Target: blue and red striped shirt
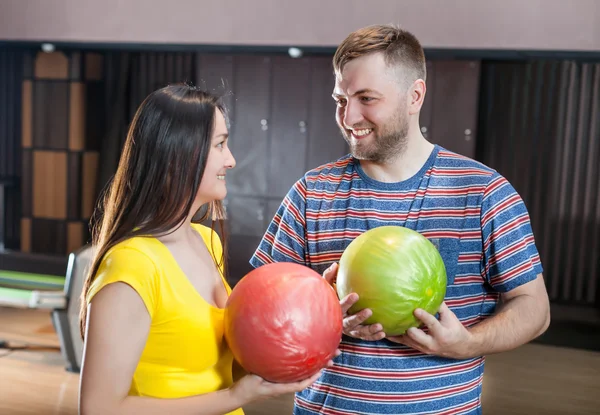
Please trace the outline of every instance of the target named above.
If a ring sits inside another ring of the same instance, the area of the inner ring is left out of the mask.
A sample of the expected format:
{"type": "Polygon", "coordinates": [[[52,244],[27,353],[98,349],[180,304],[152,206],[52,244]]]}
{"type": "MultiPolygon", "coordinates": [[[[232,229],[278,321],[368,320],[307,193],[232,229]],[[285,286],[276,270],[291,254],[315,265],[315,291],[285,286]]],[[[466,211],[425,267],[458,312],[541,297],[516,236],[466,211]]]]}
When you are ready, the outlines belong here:
{"type": "MultiPolygon", "coordinates": [[[[418,231],[438,247],[446,267],[448,284],[445,302],[466,327],[476,324],[494,313],[500,294],[533,280],[542,270],[527,211],[522,199],[506,179],[490,167],[436,146],[420,171],[411,178],[400,183],[381,183],[367,176],[356,159],[349,155],[308,172],[292,187],[281,205],[250,262],[255,267],[272,262],[295,262],[306,265],[321,273],[333,262],[339,260],[344,250],[353,239],[367,230],[384,225],[399,225],[418,231]]],[[[344,336],[340,348],[342,353],[314,385],[296,395],[294,413],[298,415],[311,414],[481,414],[481,391],[485,357],[459,360],[427,355],[408,347],[385,340],[370,342],[344,336]]]]}

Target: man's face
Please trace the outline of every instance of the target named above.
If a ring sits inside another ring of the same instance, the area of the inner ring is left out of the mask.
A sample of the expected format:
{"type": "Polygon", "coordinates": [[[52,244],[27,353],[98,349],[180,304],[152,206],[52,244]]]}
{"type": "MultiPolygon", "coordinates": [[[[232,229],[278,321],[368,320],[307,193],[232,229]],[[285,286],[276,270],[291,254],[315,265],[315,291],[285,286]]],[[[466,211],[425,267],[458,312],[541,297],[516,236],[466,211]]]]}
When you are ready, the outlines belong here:
{"type": "Polygon", "coordinates": [[[336,120],[344,138],[348,142],[352,154],[356,159],[377,162],[384,162],[395,157],[403,152],[406,145],[409,123],[409,116],[407,110],[407,93],[396,73],[388,68],[381,53],[374,53],[350,61],[344,67],[342,73],[337,75],[333,95],[337,103],[336,120]]]}

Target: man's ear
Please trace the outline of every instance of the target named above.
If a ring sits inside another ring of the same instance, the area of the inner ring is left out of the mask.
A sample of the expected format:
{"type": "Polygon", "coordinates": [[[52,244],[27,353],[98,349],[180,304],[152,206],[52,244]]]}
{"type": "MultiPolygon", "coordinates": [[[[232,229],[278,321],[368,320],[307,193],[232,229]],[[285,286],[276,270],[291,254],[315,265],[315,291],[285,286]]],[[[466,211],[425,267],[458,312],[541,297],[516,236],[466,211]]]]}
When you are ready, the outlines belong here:
{"type": "Polygon", "coordinates": [[[424,100],[426,92],[426,85],[424,80],[418,79],[409,87],[407,96],[408,102],[408,111],[409,115],[413,115],[419,113],[422,107],[424,100]]]}

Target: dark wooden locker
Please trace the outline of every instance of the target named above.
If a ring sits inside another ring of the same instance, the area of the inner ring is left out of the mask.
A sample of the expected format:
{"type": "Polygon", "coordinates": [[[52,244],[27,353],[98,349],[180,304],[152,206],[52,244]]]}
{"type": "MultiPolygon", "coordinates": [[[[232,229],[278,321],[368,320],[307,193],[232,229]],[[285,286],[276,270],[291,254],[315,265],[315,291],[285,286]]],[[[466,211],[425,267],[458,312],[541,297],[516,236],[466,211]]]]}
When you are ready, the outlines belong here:
{"type": "Polygon", "coordinates": [[[234,79],[233,56],[229,55],[198,55],[196,62],[196,79],[200,88],[206,89],[210,92],[214,93],[221,97],[228,113],[229,118],[233,118],[234,101],[233,99],[234,79]]]}
{"type": "Polygon", "coordinates": [[[266,201],[266,209],[265,213],[266,221],[266,226],[268,227],[281,205],[283,198],[281,199],[277,198],[273,198],[266,201]]]}
{"type": "Polygon", "coordinates": [[[262,196],[252,197],[237,195],[233,195],[227,198],[225,207],[226,206],[229,225],[229,232],[233,235],[258,236],[262,236],[266,230],[265,217],[266,217],[265,208],[266,201],[262,196]]]}
{"type": "Polygon", "coordinates": [[[268,189],[267,195],[275,197],[284,197],[293,183],[305,173],[306,167],[308,108],[310,92],[310,62],[309,58],[294,59],[287,57],[273,57],[272,98],[271,122],[269,126],[270,134],[268,189]]]}
{"type": "Polygon", "coordinates": [[[231,234],[227,240],[228,248],[227,273],[229,283],[233,286],[244,276],[249,272],[254,269],[250,264],[249,261],[261,241],[261,237],[237,235],[231,234]]]}
{"type": "Polygon", "coordinates": [[[421,131],[424,137],[429,140],[430,139],[432,119],[433,103],[433,92],[435,88],[435,66],[431,61],[427,61],[426,88],[425,98],[421,109],[419,122],[421,131]]]}
{"type": "Polygon", "coordinates": [[[265,221],[265,197],[267,190],[269,117],[271,105],[270,100],[271,57],[240,55],[233,57],[232,107],[233,113],[229,145],[236,160],[236,167],[227,173],[228,196],[224,202],[227,210],[228,218],[226,222],[229,236],[228,272],[231,284],[234,284],[253,268],[249,264],[250,258],[258,246],[266,228],[265,221]]]}
{"type": "Polygon", "coordinates": [[[330,57],[312,57],[311,62],[310,97],[308,109],[309,113],[308,130],[307,171],[323,164],[336,160],[349,152],[348,147],[339,129],[335,120],[336,104],[332,97],[335,80],[330,57]]]}
{"type": "Polygon", "coordinates": [[[480,61],[460,61],[434,61],[433,105],[431,125],[429,140],[450,150],[468,157],[474,158],[478,112],[479,83],[480,75],[480,61]]]}
{"type": "Polygon", "coordinates": [[[236,167],[227,173],[228,199],[237,195],[245,195],[250,196],[265,195],[267,191],[268,152],[268,127],[270,108],[270,94],[271,58],[260,56],[236,56],[234,60],[234,73],[233,82],[234,86],[232,127],[229,145],[236,160],[236,167]]]}

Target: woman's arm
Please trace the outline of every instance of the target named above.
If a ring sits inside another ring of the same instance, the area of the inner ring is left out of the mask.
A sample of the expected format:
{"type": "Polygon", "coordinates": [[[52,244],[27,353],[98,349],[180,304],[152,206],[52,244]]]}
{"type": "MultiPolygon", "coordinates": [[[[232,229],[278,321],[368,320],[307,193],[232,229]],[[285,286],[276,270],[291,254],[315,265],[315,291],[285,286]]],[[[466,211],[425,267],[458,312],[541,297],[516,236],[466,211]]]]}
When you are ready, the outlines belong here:
{"type": "Polygon", "coordinates": [[[80,388],[80,411],[81,415],[102,414],[161,414],[165,413],[219,415],[232,411],[252,401],[304,389],[318,378],[318,374],[304,381],[290,384],[275,384],[267,382],[255,375],[245,376],[238,382],[228,389],[181,399],[162,399],[132,396],[128,396],[132,378],[145,345],[150,327],[151,319],[141,298],[134,289],[125,283],[117,282],[104,287],[94,297],[89,307],[80,388]]]}

